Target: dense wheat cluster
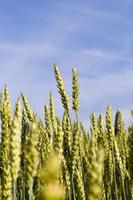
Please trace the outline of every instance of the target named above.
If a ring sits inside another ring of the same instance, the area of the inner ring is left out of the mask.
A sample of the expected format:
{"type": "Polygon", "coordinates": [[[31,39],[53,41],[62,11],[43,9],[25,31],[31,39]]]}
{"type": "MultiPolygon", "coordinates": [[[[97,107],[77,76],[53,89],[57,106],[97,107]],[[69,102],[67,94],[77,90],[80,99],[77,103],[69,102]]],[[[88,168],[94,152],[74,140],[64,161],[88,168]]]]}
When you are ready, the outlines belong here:
{"type": "Polygon", "coordinates": [[[1,130],[0,153],[0,199],[5,200],[133,200],[133,133],[132,129],[126,130],[123,121],[121,112],[119,109],[115,116],[115,120],[113,120],[112,113],[112,108],[108,106],[104,116],[100,115],[96,116],[93,112],[90,116],[91,126],[89,131],[86,131],[80,119],[78,114],[80,106],[79,99],[79,91],[78,74],[75,68],[72,71],[72,106],[70,103],[70,98],[64,85],[64,82],[58,67],[54,64],[54,69],[57,85],[64,111],[62,119],[57,116],[55,112],[54,100],[52,91],[49,96],[49,104],[44,106],[44,119],[40,118],[31,108],[25,95],[23,93],[17,100],[14,112],[12,112],[9,92],[6,86],[1,93],[0,104],[1,130]],[[71,113],[70,113],[72,107],[76,119],[72,120],[71,113]]]}

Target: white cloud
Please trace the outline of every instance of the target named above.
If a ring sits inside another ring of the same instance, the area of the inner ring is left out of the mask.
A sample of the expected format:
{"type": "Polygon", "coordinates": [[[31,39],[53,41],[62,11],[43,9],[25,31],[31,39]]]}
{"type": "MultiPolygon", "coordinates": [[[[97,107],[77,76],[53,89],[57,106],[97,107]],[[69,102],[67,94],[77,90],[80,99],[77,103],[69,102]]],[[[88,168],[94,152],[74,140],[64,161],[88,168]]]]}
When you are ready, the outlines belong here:
{"type": "MultiPolygon", "coordinates": [[[[42,115],[43,104],[48,102],[48,95],[52,88],[53,92],[54,90],[56,103],[58,114],[63,110],[60,107],[60,101],[57,95],[54,77],[52,73],[52,64],[50,69],[48,66],[51,61],[51,57],[56,58],[60,61],[61,66],[59,65],[61,71],[64,78],[69,91],[71,87],[71,68],[74,64],[78,63],[78,68],[80,72],[86,71],[86,76],[79,75],[80,86],[81,90],[81,115],[84,119],[84,121],[89,121],[88,117],[93,108],[99,112],[99,104],[101,104],[100,109],[106,104],[107,100],[112,99],[125,94],[133,92],[132,85],[133,70],[128,68],[120,73],[114,74],[116,73],[108,74],[104,75],[104,72],[97,77],[93,77],[89,78],[88,75],[91,70],[97,70],[107,67],[109,62],[117,60],[124,60],[132,62],[132,59],[119,52],[112,54],[105,52],[101,49],[80,49],[75,52],[74,50],[62,48],[57,45],[51,45],[51,43],[47,43],[43,42],[41,43],[38,42],[34,43],[24,44],[0,43],[0,52],[3,52],[3,56],[1,56],[0,63],[0,68],[1,72],[0,76],[2,85],[5,83],[8,83],[10,91],[13,96],[13,101],[17,96],[21,88],[25,92],[35,110],[39,110],[42,115]]],[[[120,103],[124,102],[124,109],[127,110],[129,101],[120,98],[120,103]],[[127,108],[125,105],[127,103],[127,108]]],[[[128,120],[127,114],[125,114],[125,115],[128,120]]]]}

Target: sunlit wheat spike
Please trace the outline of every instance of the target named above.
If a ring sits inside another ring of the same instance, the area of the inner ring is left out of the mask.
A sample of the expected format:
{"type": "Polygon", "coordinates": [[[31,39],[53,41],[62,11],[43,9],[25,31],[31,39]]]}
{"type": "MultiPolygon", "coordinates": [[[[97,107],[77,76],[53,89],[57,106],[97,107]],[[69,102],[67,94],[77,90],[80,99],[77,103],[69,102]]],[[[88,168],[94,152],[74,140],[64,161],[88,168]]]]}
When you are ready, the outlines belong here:
{"type": "Polygon", "coordinates": [[[0,94],[0,117],[2,115],[2,111],[4,98],[4,90],[3,88],[0,94]]]}
{"type": "Polygon", "coordinates": [[[73,106],[73,110],[77,113],[79,109],[80,105],[79,104],[79,86],[78,77],[78,73],[76,68],[73,68],[72,71],[73,76],[72,83],[72,94],[73,102],[72,100],[73,106]]]}
{"type": "Polygon", "coordinates": [[[57,124],[55,114],[55,109],[54,100],[52,92],[50,92],[50,96],[49,101],[50,112],[51,120],[54,132],[57,131],[57,124]]]}
{"type": "Polygon", "coordinates": [[[73,134],[72,144],[71,151],[71,164],[72,172],[74,173],[75,170],[80,159],[79,156],[79,133],[78,126],[77,122],[74,123],[73,134]]]}
{"type": "Polygon", "coordinates": [[[91,132],[93,136],[93,140],[95,148],[97,149],[98,143],[98,132],[97,125],[97,121],[95,113],[92,113],[90,116],[92,126],[91,124],[91,132]]]}
{"type": "Polygon", "coordinates": [[[25,148],[27,141],[29,137],[30,127],[29,121],[27,115],[27,111],[26,113],[25,107],[23,107],[22,112],[22,118],[21,127],[22,125],[21,132],[21,169],[24,174],[24,165],[25,159],[24,161],[25,148]]]}
{"type": "Polygon", "coordinates": [[[117,135],[120,134],[121,131],[121,128],[122,128],[123,124],[120,123],[122,122],[122,116],[121,116],[121,113],[120,110],[117,111],[115,116],[115,135],[117,135]],[[121,125],[122,125],[122,126],[121,125]]]}
{"type": "Polygon", "coordinates": [[[29,199],[31,199],[33,190],[34,177],[36,176],[39,163],[39,153],[37,148],[39,140],[39,136],[40,134],[37,123],[35,121],[33,124],[32,122],[31,132],[30,130],[30,135],[26,144],[25,151],[25,174],[26,186],[28,193],[29,199]]]}
{"type": "Polygon", "coordinates": [[[7,160],[8,160],[9,156],[9,146],[10,136],[10,132],[8,124],[9,121],[7,120],[9,119],[8,112],[7,102],[5,100],[3,103],[3,109],[1,119],[2,123],[1,124],[2,133],[1,134],[1,146],[2,150],[1,152],[2,164],[4,167],[4,161],[7,160]]]}
{"type": "Polygon", "coordinates": [[[57,83],[58,90],[61,96],[61,100],[65,110],[69,111],[70,106],[68,94],[67,93],[64,86],[64,82],[62,78],[61,74],[57,65],[55,64],[54,63],[54,68],[55,76],[57,83]]]}
{"type": "Polygon", "coordinates": [[[76,168],[74,180],[75,180],[75,187],[76,195],[75,195],[77,199],[83,200],[87,199],[85,197],[85,192],[83,180],[82,173],[82,171],[80,167],[79,166],[77,170],[76,168]]]}
{"type": "Polygon", "coordinates": [[[53,138],[53,134],[52,125],[50,114],[50,110],[48,105],[46,105],[44,106],[45,116],[45,125],[49,140],[49,142],[51,146],[52,149],[53,138]]]}
{"type": "Polygon", "coordinates": [[[112,114],[112,110],[111,106],[108,106],[106,112],[106,124],[107,136],[109,147],[112,151],[113,148],[114,136],[114,130],[113,121],[112,114]]]}
{"type": "Polygon", "coordinates": [[[1,136],[1,166],[2,172],[1,176],[2,192],[2,199],[5,200],[10,200],[12,197],[12,192],[11,187],[12,189],[11,180],[10,157],[9,152],[10,154],[10,142],[11,124],[11,113],[9,97],[8,93],[6,88],[5,87],[4,99],[2,107],[1,122],[1,131],[2,129],[1,136]]]}
{"type": "Polygon", "coordinates": [[[109,161],[110,159],[111,163],[109,162],[110,169],[113,169],[113,176],[114,186],[113,184],[114,195],[115,197],[114,198],[118,199],[118,187],[116,173],[115,174],[116,166],[114,152],[115,136],[114,131],[113,116],[112,111],[112,107],[110,106],[108,106],[106,112],[106,128],[107,136],[108,146],[111,152],[111,155],[109,161]]]}
{"type": "Polygon", "coordinates": [[[29,128],[30,126],[29,121],[27,115],[27,111],[26,113],[25,107],[23,107],[22,112],[22,123],[21,121],[22,128],[21,132],[22,132],[21,136],[21,140],[22,152],[23,150],[23,149],[26,143],[27,138],[28,140],[29,128]]]}
{"type": "Polygon", "coordinates": [[[25,155],[26,151],[25,150],[26,146],[30,133],[30,129],[31,125],[27,116],[27,113],[24,106],[22,109],[22,113],[21,128],[21,170],[19,174],[20,175],[18,179],[19,184],[18,193],[20,195],[19,198],[22,199],[20,198],[24,199],[25,197],[25,155]]]}
{"type": "Polygon", "coordinates": [[[26,112],[29,120],[32,122],[36,121],[35,120],[35,116],[34,113],[33,113],[31,108],[30,107],[29,103],[26,97],[22,92],[21,95],[25,109],[26,112]]]}
{"type": "Polygon", "coordinates": [[[122,162],[122,158],[121,158],[119,150],[116,141],[114,144],[114,152],[115,156],[114,154],[116,161],[116,169],[117,171],[117,167],[118,165],[119,173],[119,177],[121,185],[121,189],[122,193],[121,195],[123,196],[125,200],[127,199],[126,196],[125,180],[126,174],[126,170],[125,163],[122,162]]]}
{"type": "Polygon", "coordinates": [[[2,191],[2,200],[11,200],[12,198],[12,182],[11,178],[10,167],[8,162],[5,162],[3,169],[2,180],[2,189],[1,187],[2,191]]]}
{"type": "Polygon", "coordinates": [[[105,150],[101,149],[100,150],[97,154],[97,160],[93,162],[92,160],[91,166],[92,164],[90,174],[90,180],[89,189],[88,200],[96,200],[100,198],[101,190],[102,181],[103,173],[104,156],[104,151],[105,150]]]}
{"type": "Polygon", "coordinates": [[[60,162],[61,162],[60,158],[58,154],[54,154],[48,161],[45,167],[41,171],[40,176],[42,185],[41,183],[41,187],[40,198],[39,200],[65,200],[65,192],[63,187],[59,182],[59,176],[61,167],[60,162]]]}
{"type": "Polygon", "coordinates": [[[115,135],[117,135],[118,140],[118,144],[120,152],[120,157],[121,155],[122,162],[125,168],[126,168],[126,164],[127,152],[126,135],[127,135],[124,127],[124,123],[122,118],[122,114],[120,110],[118,110],[116,114],[115,121],[115,135]]]}
{"type": "Polygon", "coordinates": [[[11,163],[12,169],[11,167],[13,179],[16,180],[18,175],[19,168],[20,162],[20,156],[21,152],[20,154],[21,148],[21,110],[20,99],[18,99],[15,109],[13,123],[11,135],[11,144],[10,142],[11,148],[11,163]]]}
{"type": "Polygon", "coordinates": [[[104,184],[102,184],[101,187],[101,196],[100,194],[101,200],[106,200],[106,196],[104,184]]]}
{"type": "Polygon", "coordinates": [[[95,137],[97,137],[97,123],[96,114],[94,113],[93,112],[90,116],[91,122],[92,124],[92,128],[94,132],[95,137]]]}
{"type": "Polygon", "coordinates": [[[70,118],[67,112],[65,110],[62,123],[63,133],[64,131],[63,140],[63,151],[65,159],[69,162],[70,154],[71,150],[72,136],[72,130],[70,118]]]}
{"type": "Polygon", "coordinates": [[[57,130],[54,136],[54,146],[55,152],[59,154],[60,156],[63,152],[63,132],[61,123],[59,119],[57,117],[57,130]]]}
{"type": "Polygon", "coordinates": [[[61,179],[62,177],[61,183],[65,185],[66,192],[66,196],[67,198],[71,198],[71,193],[70,195],[71,191],[71,183],[70,178],[71,180],[70,174],[68,169],[66,160],[65,160],[64,156],[62,156],[61,161],[61,179]]]}
{"type": "Polygon", "coordinates": [[[133,132],[131,128],[129,128],[128,141],[128,147],[129,155],[128,159],[129,171],[132,181],[132,185],[133,183],[133,169],[132,171],[133,167],[133,132]]]}
{"type": "Polygon", "coordinates": [[[97,124],[98,128],[97,126],[98,131],[97,129],[98,135],[98,143],[102,145],[106,146],[106,138],[104,137],[106,137],[104,128],[102,115],[99,115],[97,122],[97,124]]]}
{"type": "Polygon", "coordinates": [[[10,130],[11,130],[12,124],[12,113],[11,102],[9,92],[7,86],[5,85],[3,97],[4,97],[3,101],[6,101],[7,106],[6,104],[8,111],[8,125],[10,130]]]}
{"type": "Polygon", "coordinates": [[[15,199],[16,193],[16,185],[17,181],[16,183],[19,174],[20,168],[20,163],[21,157],[20,159],[21,153],[21,110],[20,99],[18,99],[15,109],[13,122],[11,134],[10,150],[11,162],[11,171],[13,183],[13,196],[15,199]]]}
{"type": "Polygon", "coordinates": [[[39,127],[40,135],[39,142],[38,147],[39,145],[40,160],[40,164],[42,167],[45,163],[46,164],[48,158],[51,156],[53,148],[52,150],[51,147],[51,143],[50,143],[48,134],[46,128],[44,126],[43,122],[39,122],[39,127]]]}

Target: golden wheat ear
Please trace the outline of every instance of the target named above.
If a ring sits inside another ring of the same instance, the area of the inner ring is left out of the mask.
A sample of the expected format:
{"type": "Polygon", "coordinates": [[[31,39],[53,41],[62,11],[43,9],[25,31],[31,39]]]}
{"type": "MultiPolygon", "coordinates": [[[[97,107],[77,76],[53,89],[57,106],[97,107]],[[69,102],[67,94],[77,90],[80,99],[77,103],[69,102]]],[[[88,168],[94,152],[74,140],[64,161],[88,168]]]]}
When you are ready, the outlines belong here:
{"type": "Polygon", "coordinates": [[[26,97],[23,93],[21,93],[21,97],[23,101],[23,104],[25,108],[25,110],[27,114],[27,116],[31,122],[34,122],[35,120],[35,116],[32,110],[26,97]]]}
{"type": "Polygon", "coordinates": [[[40,132],[38,126],[39,125],[35,122],[33,122],[31,128],[29,135],[29,137],[25,146],[25,176],[26,190],[28,197],[28,199],[32,199],[33,191],[33,189],[34,179],[37,174],[39,163],[40,163],[39,158],[39,152],[37,147],[38,147],[40,132]]]}
{"type": "Polygon", "coordinates": [[[17,180],[17,179],[19,175],[20,169],[21,153],[21,106],[20,99],[18,99],[18,100],[15,107],[14,116],[12,127],[11,134],[10,149],[11,165],[11,170],[13,186],[13,199],[17,198],[16,197],[17,180]]]}
{"type": "Polygon", "coordinates": [[[52,124],[53,132],[56,132],[57,130],[57,124],[55,114],[55,108],[53,95],[51,90],[49,97],[49,103],[50,115],[52,124]]]}
{"type": "Polygon", "coordinates": [[[64,86],[64,82],[58,67],[55,63],[54,66],[54,70],[55,76],[57,83],[58,91],[61,97],[61,99],[63,106],[65,110],[69,111],[70,107],[70,104],[68,95],[64,86]]]}
{"type": "Polygon", "coordinates": [[[1,170],[2,168],[1,175],[1,181],[2,199],[8,199],[6,200],[12,199],[12,184],[11,175],[10,158],[10,137],[12,126],[12,118],[11,105],[9,93],[7,87],[4,88],[3,97],[3,101],[1,117],[1,154],[1,170]]]}
{"type": "Polygon", "coordinates": [[[55,154],[50,158],[48,160],[46,166],[42,169],[40,173],[41,181],[42,184],[41,185],[40,197],[39,200],[58,200],[65,200],[65,190],[63,186],[59,183],[59,176],[61,168],[61,161],[59,155],[60,154],[55,154]]]}

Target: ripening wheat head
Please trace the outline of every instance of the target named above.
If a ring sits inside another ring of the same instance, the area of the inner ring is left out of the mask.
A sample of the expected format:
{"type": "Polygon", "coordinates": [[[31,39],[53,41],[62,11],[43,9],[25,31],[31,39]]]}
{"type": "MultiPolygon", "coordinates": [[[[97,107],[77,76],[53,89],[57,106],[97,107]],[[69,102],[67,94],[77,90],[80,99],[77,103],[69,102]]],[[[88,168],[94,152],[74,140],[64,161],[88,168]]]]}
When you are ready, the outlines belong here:
{"type": "Polygon", "coordinates": [[[58,90],[60,94],[62,103],[65,110],[69,111],[69,106],[70,108],[69,102],[69,98],[64,86],[64,82],[62,78],[61,74],[58,67],[56,66],[58,65],[54,65],[55,78],[56,78],[58,90]]]}

